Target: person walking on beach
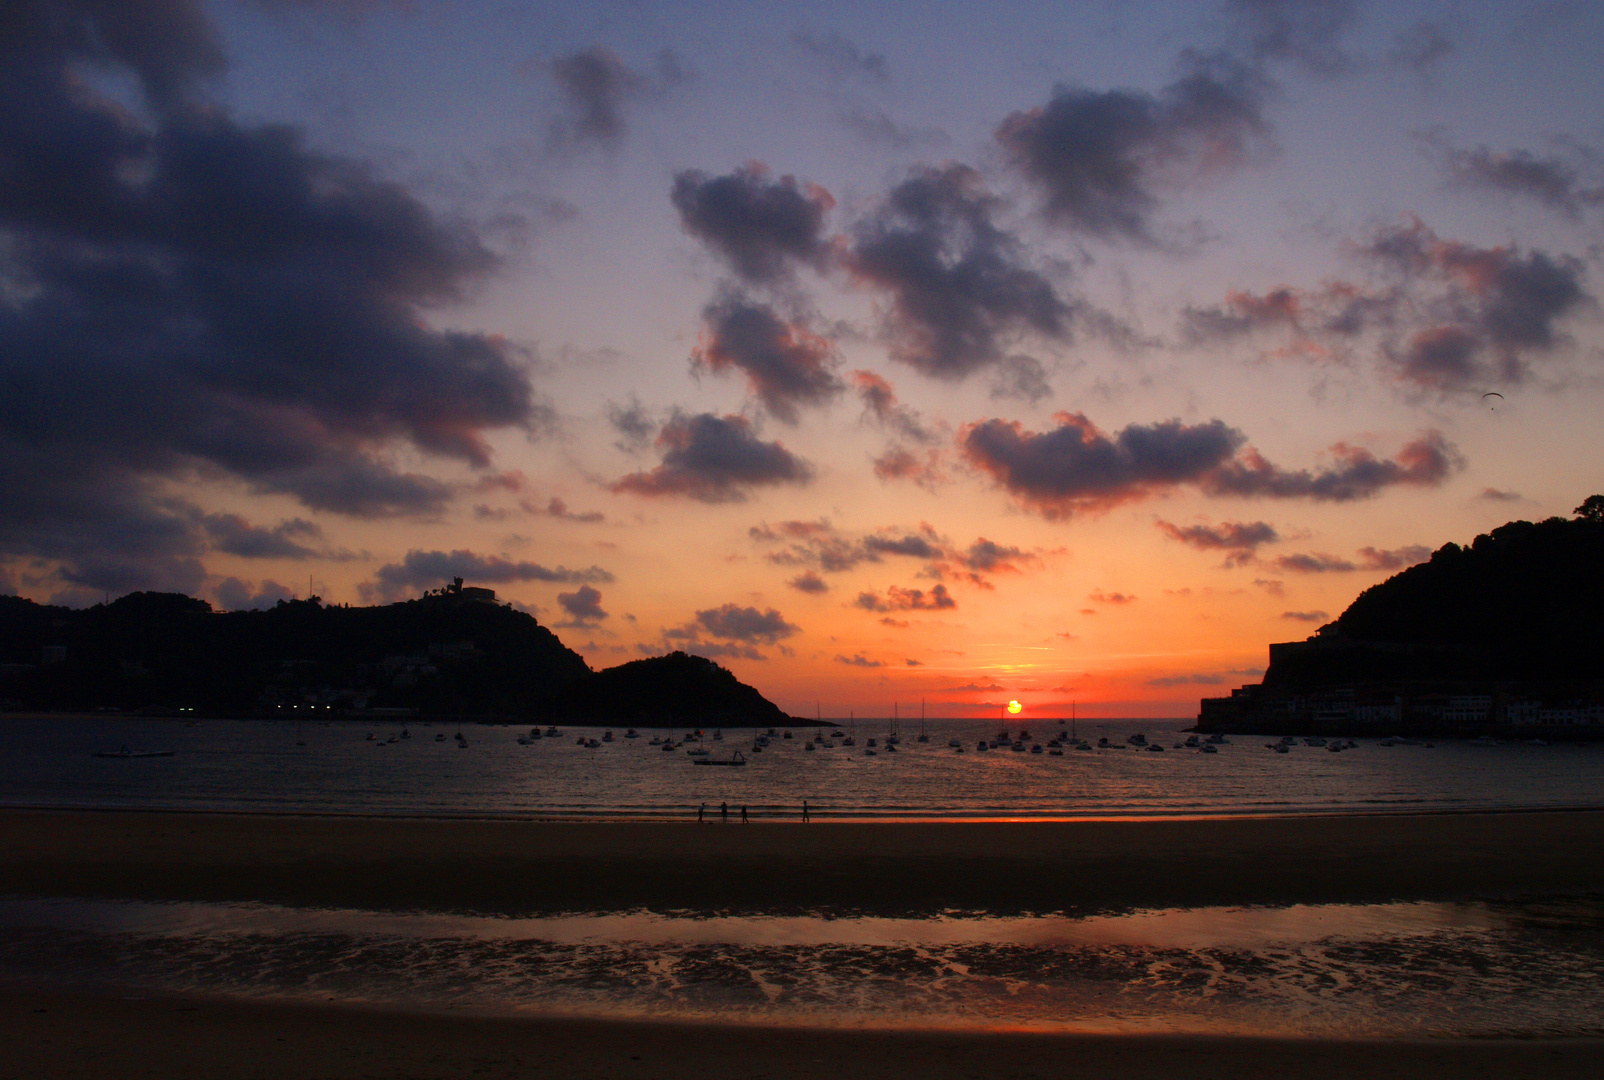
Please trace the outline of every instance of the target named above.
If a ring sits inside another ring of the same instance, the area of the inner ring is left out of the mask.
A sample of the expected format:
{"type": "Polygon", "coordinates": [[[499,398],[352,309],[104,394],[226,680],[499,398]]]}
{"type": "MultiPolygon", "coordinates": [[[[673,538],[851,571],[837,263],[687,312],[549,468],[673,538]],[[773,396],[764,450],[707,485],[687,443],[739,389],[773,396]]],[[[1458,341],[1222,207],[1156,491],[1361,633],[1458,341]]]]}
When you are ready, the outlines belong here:
{"type": "Polygon", "coordinates": [[[721,822],[727,823],[728,819],[728,807],[727,802],[722,802],[720,808],[721,822]]]}
{"type": "Polygon", "coordinates": [[[703,823],[706,807],[706,803],[704,802],[699,805],[697,816],[698,824],[703,823]]]}
{"type": "Polygon", "coordinates": [[[802,805],[802,821],[805,823],[810,821],[808,801],[805,799],[802,805]]]}
{"type": "Polygon", "coordinates": [[[742,824],[748,823],[747,807],[744,804],[741,808],[741,820],[742,824]]]}

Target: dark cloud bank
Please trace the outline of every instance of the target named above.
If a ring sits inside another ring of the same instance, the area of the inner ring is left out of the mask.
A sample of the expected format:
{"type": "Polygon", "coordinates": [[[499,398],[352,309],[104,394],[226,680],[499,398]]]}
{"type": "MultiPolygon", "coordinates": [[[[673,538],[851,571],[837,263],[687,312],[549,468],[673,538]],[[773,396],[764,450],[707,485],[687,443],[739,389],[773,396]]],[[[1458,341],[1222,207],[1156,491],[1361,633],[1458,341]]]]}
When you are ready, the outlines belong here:
{"type": "MultiPolygon", "coordinates": [[[[162,492],[164,482],[208,478],[293,497],[313,509],[363,516],[436,513],[454,492],[441,480],[395,469],[388,450],[399,443],[478,467],[489,462],[486,430],[527,423],[535,403],[518,354],[488,334],[432,331],[421,316],[430,306],[453,302],[496,267],[496,259],[471,230],[438,217],[404,189],[355,161],[311,151],[293,127],[241,125],[206,99],[206,81],[224,69],[221,47],[198,5],[181,0],[135,0],[119,4],[21,1],[0,14],[0,451],[0,553],[62,561],[61,578],[90,588],[197,587],[206,550],[239,548],[252,526],[212,528],[162,492]],[[131,76],[129,103],[101,94],[74,73],[83,64],[131,76]]],[[[304,545],[293,530],[276,538],[282,554],[304,545]]]]}

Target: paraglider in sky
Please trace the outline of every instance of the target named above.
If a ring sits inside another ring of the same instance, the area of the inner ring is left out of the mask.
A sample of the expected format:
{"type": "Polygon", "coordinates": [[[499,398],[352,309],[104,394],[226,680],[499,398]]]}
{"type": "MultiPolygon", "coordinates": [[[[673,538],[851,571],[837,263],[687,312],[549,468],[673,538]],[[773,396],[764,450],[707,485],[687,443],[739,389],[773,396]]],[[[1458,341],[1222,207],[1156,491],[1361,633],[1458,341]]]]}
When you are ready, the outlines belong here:
{"type": "Polygon", "coordinates": [[[1489,407],[1492,411],[1496,411],[1497,405],[1504,400],[1503,395],[1497,392],[1490,392],[1484,394],[1482,399],[1489,407]]]}

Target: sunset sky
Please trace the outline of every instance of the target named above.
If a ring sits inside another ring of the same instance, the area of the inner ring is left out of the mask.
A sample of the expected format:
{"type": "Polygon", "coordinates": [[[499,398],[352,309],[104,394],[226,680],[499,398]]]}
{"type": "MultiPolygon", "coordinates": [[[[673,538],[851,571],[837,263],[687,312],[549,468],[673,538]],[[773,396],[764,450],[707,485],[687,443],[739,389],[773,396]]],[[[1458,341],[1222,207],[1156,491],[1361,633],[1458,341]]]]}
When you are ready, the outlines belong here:
{"type": "Polygon", "coordinates": [[[22,0],[0,16],[0,591],[81,607],[140,588],[190,592],[229,610],[309,595],[355,604],[405,599],[459,575],[536,615],[597,668],[679,647],[717,659],[791,713],[980,715],[1016,697],[1030,716],[1174,716],[1263,672],[1267,642],[1306,637],[1374,582],[1508,519],[1564,515],[1604,485],[1604,337],[1598,300],[1604,217],[1604,5],[1227,0],[1221,3],[556,3],[386,0],[22,0]]]}

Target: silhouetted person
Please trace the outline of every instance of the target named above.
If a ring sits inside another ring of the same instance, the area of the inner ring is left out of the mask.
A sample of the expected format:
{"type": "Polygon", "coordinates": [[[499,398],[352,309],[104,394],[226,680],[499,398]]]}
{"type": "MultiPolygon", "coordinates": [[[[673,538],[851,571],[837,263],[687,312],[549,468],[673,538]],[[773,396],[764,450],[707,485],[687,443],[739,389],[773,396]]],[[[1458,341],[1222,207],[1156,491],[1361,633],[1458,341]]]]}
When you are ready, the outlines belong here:
{"type": "Polygon", "coordinates": [[[706,808],[706,804],[704,801],[699,807],[697,813],[697,819],[698,823],[703,823],[706,808]]]}
{"type": "Polygon", "coordinates": [[[723,802],[720,806],[721,821],[727,823],[728,817],[728,807],[727,802],[723,802]]]}
{"type": "Polygon", "coordinates": [[[808,800],[804,800],[802,807],[802,819],[804,823],[810,821],[808,800]]]}
{"type": "Polygon", "coordinates": [[[748,817],[747,808],[744,804],[741,808],[741,822],[745,825],[748,821],[748,817]]]}

